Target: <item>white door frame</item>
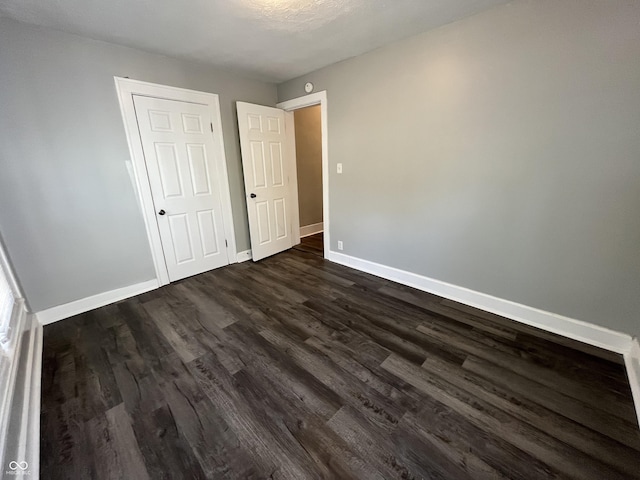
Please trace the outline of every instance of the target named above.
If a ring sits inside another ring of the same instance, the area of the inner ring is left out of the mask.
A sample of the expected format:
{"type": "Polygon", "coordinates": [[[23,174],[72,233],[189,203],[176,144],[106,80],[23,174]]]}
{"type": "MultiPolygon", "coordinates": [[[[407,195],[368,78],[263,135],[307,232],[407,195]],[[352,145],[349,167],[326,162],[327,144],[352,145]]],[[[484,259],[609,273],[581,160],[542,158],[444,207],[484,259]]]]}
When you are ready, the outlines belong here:
{"type": "MultiPolygon", "coordinates": [[[[278,103],[277,107],[289,112],[299,109],[315,105],[320,105],[321,109],[321,128],[322,158],[323,205],[324,251],[324,258],[328,259],[330,248],[329,194],[329,170],[328,147],[327,93],[326,90],[278,103]]],[[[292,172],[293,179],[292,184],[292,199],[295,199],[293,212],[297,217],[298,213],[298,187],[295,163],[293,161],[292,172]]],[[[294,234],[294,239],[299,243],[299,229],[294,234]]]]}
{"type": "Polygon", "coordinates": [[[211,113],[213,134],[215,137],[217,148],[213,153],[216,166],[216,173],[220,179],[222,211],[229,263],[237,263],[236,243],[231,206],[231,202],[218,95],[117,77],[114,77],[132,163],[137,190],[155,268],[159,287],[170,283],[169,276],[163,251],[143,150],[139,132],[133,99],[133,95],[138,95],[199,104],[207,106],[211,113]]]}

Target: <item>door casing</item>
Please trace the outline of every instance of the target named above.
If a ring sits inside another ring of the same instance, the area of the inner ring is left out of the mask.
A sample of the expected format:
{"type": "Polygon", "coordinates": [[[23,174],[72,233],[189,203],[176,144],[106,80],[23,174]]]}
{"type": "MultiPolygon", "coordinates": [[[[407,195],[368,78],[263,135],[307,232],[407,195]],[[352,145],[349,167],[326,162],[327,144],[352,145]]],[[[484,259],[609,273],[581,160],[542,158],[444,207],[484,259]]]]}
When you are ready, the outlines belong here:
{"type": "MultiPolygon", "coordinates": [[[[285,118],[287,131],[292,131],[293,116],[292,112],[298,109],[320,104],[321,111],[322,172],[323,196],[324,258],[328,259],[330,247],[329,190],[329,167],[328,144],[327,95],[326,90],[278,103],[277,107],[289,113],[285,118]]],[[[297,218],[298,214],[298,198],[297,196],[298,188],[295,162],[291,162],[294,164],[291,168],[293,169],[292,178],[292,212],[297,218]]],[[[299,228],[293,232],[294,244],[300,243],[299,228]]],[[[295,154],[295,138],[288,138],[288,149],[292,148],[295,154]]],[[[291,158],[296,158],[294,154],[291,158]]],[[[290,135],[287,137],[294,137],[290,135]]]]}
{"type": "Polygon", "coordinates": [[[118,77],[114,78],[128,144],[131,156],[131,164],[154,264],[158,286],[169,284],[170,282],[160,236],[142,145],[139,133],[133,99],[133,95],[138,95],[199,104],[207,106],[211,112],[213,134],[216,139],[215,162],[220,181],[224,229],[227,242],[226,250],[230,263],[237,263],[237,252],[231,205],[231,200],[218,95],[156,84],[118,77]]]}

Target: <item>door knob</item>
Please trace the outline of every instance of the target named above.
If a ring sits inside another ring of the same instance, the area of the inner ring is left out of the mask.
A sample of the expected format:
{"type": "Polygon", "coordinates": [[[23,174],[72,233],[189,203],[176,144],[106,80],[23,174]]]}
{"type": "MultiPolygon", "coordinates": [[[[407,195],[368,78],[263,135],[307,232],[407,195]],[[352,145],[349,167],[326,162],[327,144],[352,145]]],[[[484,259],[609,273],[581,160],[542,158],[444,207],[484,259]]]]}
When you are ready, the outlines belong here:
{"type": "Polygon", "coordinates": [[[250,196],[251,198],[255,198],[258,196],[254,193],[251,193],[250,196]]]}
{"type": "Polygon", "coordinates": [[[162,216],[166,214],[165,210],[162,209],[157,213],[162,216]]]}

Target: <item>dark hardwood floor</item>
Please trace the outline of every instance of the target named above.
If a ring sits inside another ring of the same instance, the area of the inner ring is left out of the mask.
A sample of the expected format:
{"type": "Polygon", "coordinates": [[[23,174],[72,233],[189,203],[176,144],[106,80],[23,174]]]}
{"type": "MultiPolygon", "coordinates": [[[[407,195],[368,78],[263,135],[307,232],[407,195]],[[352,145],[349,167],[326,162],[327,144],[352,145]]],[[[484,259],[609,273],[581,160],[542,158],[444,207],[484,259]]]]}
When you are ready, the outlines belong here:
{"type": "Polygon", "coordinates": [[[640,436],[624,368],[617,356],[322,260],[320,241],[309,237],[305,245],[254,264],[247,261],[181,281],[158,290],[45,327],[41,438],[41,478],[46,479],[254,479],[465,479],[500,478],[531,479],[561,478],[594,479],[640,478],[640,436]]]}
{"type": "Polygon", "coordinates": [[[301,239],[301,243],[293,247],[295,250],[308,253],[313,254],[322,258],[324,257],[324,252],[323,233],[320,233],[308,236],[301,239]]]}

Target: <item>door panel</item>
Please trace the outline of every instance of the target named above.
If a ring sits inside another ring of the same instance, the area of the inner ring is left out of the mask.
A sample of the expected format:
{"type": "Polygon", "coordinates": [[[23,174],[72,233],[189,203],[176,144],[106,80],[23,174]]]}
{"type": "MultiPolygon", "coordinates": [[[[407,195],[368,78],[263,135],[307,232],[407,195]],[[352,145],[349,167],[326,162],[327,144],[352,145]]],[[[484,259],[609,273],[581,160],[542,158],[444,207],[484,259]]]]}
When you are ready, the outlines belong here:
{"type": "Polygon", "coordinates": [[[193,191],[195,196],[202,195],[211,195],[212,193],[210,183],[210,174],[207,164],[206,151],[204,145],[187,144],[187,155],[189,160],[190,174],[193,191]]]}
{"type": "Polygon", "coordinates": [[[183,197],[183,192],[181,186],[181,182],[178,164],[177,153],[174,144],[163,144],[155,143],[155,149],[162,188],[162,192],[165,199],[173,197],[183,197]]]}
{"type": "Polygon", "coordinates": [[[284,126],[284,111],[275,108],[238,102],[237,106],[242,156],[253,260],[255,261],[287,249],[293,246],[290,202],[291,198],[288,159],[286,155],[286,134],[284,126]]]}
{"type": "Polygon", "coordinates": [[[200,234],[200,239],[204,257],[208,257],[219,253],[219,247],[216,238],[216,229],[215,215],[213,210],[197,211],[197,217],[200,234]]]}
{"type": "Polygon", "coordinates": [[[170,280],[173,281],[226,265],[230,262],[226,254],[220,190],[213,157],[215,145],[213,136],[209,129],[211,118],[208,107],[204,105],[134,95],[134,102],[150,185],[157,216],[160,235],[170,280]]]}
{"type": "Polygon", "coordinates": [[[185,214],[169,214],[167,216],[175,260],[178,265],[191,261],[194,259],[192,246],[191,229],[189,225],[188,216],[185,214]]]}
{"type": "Polygon", "coordinates": [[[275,213],[275,227],[276,238],[279,239],[284,238],[287,234],[288,230],[287,213],[286,205],[283,199],[279,198],[274,200],[273,204],[275,213]]]}

